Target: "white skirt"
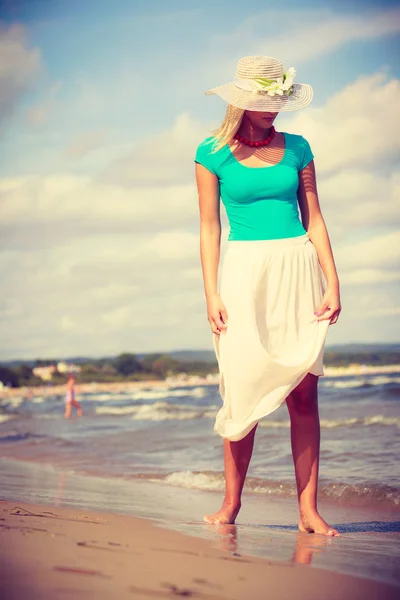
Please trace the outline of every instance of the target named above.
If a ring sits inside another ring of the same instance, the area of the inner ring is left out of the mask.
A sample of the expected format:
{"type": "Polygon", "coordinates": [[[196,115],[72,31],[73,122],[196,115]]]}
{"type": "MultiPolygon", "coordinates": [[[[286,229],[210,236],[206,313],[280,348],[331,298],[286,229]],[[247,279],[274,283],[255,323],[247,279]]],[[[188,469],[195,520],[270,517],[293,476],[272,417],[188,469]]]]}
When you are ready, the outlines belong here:
{"type": "Polygon", "coordinates": [[[232,441],[237,441],[245,437],[260,419],[277,409],[308,373],[323,375],[323,351],[330,320],[319,321],[313,313],[318,309],[324,293],[324,280],[315,249],[307,234],[298,237],[273,240],[247,241],[229,241],[222,267],[220,293],[228,314],[228,324],[226,332],[214,336],[214,346],[220,370],[220,393],[223,400],[223,406],[217,415],[214,430],[223,437],[232,441]]]}

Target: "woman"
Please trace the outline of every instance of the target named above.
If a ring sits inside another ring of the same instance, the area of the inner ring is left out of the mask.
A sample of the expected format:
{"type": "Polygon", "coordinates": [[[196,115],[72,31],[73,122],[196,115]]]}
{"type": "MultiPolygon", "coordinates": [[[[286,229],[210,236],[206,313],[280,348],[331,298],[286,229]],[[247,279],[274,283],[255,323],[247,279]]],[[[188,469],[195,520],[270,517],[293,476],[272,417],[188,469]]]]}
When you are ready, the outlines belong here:
{"type": "Polygon", "coordinates": [[[323,350],[329,324],[336,323],[341,309],[338,278],[327,231],[318,201],[313,156],[308,142],[301,136],[276,132],[273,124],[279,112],[295,110],[308,105],[312,98],[312,86],[292,83],[296,73],[293,68],[285,72],[281,63],[273,57],[243,57],[238,63],[235,81],[210,90],[206,94],[217,94],[228,102],[227,115],[219,129],[198,147],[195,160],[201,223],[201,258],[208,315],[220,371],[220,389],[223,405],[217,416],[215,429],[224,439],[225,497],[220,511],[204,518],[208,523],[234,523],[241,506],[241,495],[252,452],[255,433],[259,420],[276,409],[286,400],[291,422],[291,440],[299,503],[299,530],[333,536],[340,535],[318,514],[317,501],[320,431],[317,396],[318,377],[323,374],[323,350]],[[230,226],[227,250],[218,293],[218,271],[220,255],[220,196],[225,206],[230,226]]]}
{"type": "Polygon", "coordinates": [[[82,416],[83,412],[82,413],[82,408],[80,404],[76,399],[75,388],[76,378],[74,374],[70,373],[67,379],[67,388],[65,400],[65,411],[64,415],[65,419],[71,418],[72,406],[76,409],[78,416],[82,416]]]}

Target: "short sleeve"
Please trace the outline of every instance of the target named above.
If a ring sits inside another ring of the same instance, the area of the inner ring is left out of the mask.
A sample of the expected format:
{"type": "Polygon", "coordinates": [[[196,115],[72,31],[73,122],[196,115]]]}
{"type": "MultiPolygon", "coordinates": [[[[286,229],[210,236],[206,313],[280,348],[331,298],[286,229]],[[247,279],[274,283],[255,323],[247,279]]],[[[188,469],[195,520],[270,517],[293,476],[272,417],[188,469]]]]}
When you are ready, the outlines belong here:
{"type": "Polygon", "coordinates": [[[313,160],[314,156],[311,149],[310,145],[306,139],[302,138],[301,150],[300,163],[299,170],[303,169],[313,160]]]}
{"type": "Polygon", "coordinates": [[[208,138],[201,143],[198,147],[196,152],[194,161],[204,166],[208,170],[212,173],[216,175],[215,164],[215,154],[212,153],[213,146],[212,142],[212,138],[208,138]]]}

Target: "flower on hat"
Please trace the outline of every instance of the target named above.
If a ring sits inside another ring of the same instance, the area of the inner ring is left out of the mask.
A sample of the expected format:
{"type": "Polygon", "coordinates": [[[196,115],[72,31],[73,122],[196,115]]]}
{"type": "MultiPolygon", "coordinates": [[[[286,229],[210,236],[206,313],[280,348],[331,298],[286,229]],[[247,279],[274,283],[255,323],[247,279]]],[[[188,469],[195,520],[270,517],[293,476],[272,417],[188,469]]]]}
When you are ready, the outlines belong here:
{"type": "Polygon", "coordinates": [[[293,85],[293,81],[296,74],[296,72],[295,68],[291,67],[290,69],[283,74],[282,80],[283,80],[281,88],[284,91],[290,91],[293,85]]]}
{"type": "Polygon", "coordinates": [[[275,79],[257,78],[253,80],[253,88],[258,91],[265,91],[270,96],[281,95],[291,95],[293,92],[293,81],[296,74],[296,70],[292,67],[287,71],[283,73],[282,77],[275,79]]]}
{"type": "Polygon", "coordinates": [[[265,91],[267,92],[269,96],[282,95],[283,95],[284,91],[282,88],[283,82],[282,78],[278,78],[277,80],[265,87],[265,91]]]}

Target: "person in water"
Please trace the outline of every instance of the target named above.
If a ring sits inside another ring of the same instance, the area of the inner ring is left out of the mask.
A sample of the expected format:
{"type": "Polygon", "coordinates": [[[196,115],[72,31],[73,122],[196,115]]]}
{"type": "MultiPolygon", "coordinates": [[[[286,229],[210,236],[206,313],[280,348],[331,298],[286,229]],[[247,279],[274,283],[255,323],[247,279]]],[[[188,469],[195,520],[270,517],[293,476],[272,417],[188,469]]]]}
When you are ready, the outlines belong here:
{"type": "Polygon", "coordinates": [[[313,89],[307,84],[294,83],[295,68],[285,70],[281,62],[269,56],[249,56],[239,60],[234,81],[209,90],[206,94],[216,94],[228,103],[226,117],[215,133],[199,145],[195,157],[200,213],[200,246],[207,310],[220,372],[220,391],[223,403],[215,421],[215,431],[224,439],[225,495],[221,510],[204,518],[209,523],[234,523],[241,506],[241,495],[252,453],[258,422],[286,402],[290,417],[292,450],[298,494],[300,531],[335,536],[340,534],[319,515],[317,498],[320,440],[317,385],[319,376],[323,374],[323,351],[329,325],[336,323],[341,310],[338,278],[327,230],[319,205],[312,149],[304,136],[275,131],[274,122],[280,112],[296,110],[310,104],[313,89]],[[220,198],[225,207],[231,228],[218,286],[221,235],[220,198]]]}
{"type": "Polygon", "coordinates": [[[83,413],[81,405],[76,399],[76,389],[75,391],[76,378],[74,374],[69,374],[67,381],[67,388],[65,402],[65,410],[64,417],[67,419],[71,417],[72,407],[76,409],[78,416],[82,416],[83,413]]]}

